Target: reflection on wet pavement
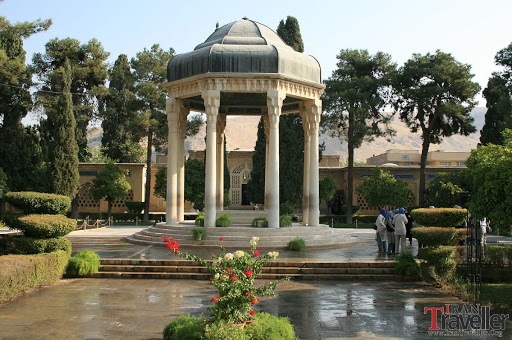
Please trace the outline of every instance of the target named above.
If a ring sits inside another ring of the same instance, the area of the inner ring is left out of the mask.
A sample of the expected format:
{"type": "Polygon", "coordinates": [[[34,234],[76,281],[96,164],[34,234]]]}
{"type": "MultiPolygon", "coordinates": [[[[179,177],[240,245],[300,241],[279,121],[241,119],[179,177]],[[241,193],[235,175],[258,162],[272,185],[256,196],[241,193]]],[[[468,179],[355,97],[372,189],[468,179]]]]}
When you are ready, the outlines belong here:
{"type": "MultiPolygon", "coordinates": [[[[189,313],[193,315],[208,314],[207,307],[216,290],[208,281],[184,280],[142,280],[98,279],[66,279],[0,306],[0,339],[161,339],[161,332],[169,321],[179,315],[189,313]]],[[[277,297],[263,299],[258,308],[275,315],[289,317],[300,339],[365,339],[370,338],[403,339],[435,339],[427,335],[431,317],[423,313],[425,306],[441,306],[446,303],[461,303],[458,299],[447,295],[427,284],[392,282],[341,282],[324,281],[306,282],[284,282],[277,287],[277,297]]],[[[503,338],[510,338],[512,334],[509,329],[503,338]]]]}

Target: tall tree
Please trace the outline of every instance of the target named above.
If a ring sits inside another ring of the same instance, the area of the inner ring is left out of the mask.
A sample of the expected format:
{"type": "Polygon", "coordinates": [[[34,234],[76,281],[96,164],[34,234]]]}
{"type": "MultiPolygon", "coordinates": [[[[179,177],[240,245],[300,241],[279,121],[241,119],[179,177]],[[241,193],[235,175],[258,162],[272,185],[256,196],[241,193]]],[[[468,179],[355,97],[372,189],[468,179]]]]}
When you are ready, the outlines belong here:
{"type": "Polygon", "coordinates": [[[338,61],[337,68],[329,79],[325,81],[326,88],[323,95],[324,117],[322,117],[322,127],[333,137],[340,138],[346,140],[348,145],[347,210],[347,223],[352,223],[353,178],[354,156],[354,150],[360,147],[363,142],[371,142],[375,137],[384,136],[393,136],[394,130],[388,125],[392,119],[392,115],[381,110],[389,103],[391,78],[397,66],[392,62],[390,55],[380,52],[372,55],[366,50],[341,50],[337,57],[338,61]]]}
{"type": "Polygon", "coordinates": [[[118,166],[112,162],[109,162],[93,181],[93,185],[90,193],[95,201],[99,201],[104,198],[108,203],[108,217],[111,218],[112,205],[112,201],[123,200],[131,189],[130,185],[127,181],[125,177],[127,171],[118,166]]]}
{"type": "Polygon", "coordinates": [[[304,46],[301,35],[298,21],[295,17],[291,16],[287,16],[286,23],[283,19],[280,22],[277,29],[277,33],[283,40],[287,44],[292,47],[295,51],[300,52],[304,52],[304,46]]]}
{"type": "Polygon", "coordinates": [[[481,135],[480,140],[481,144],[486,145],[490,143],[499,144],[503,144],[502,132],[506,128],[512,128],[512,43],[505,48],[497,52],[495,59],[495,63],[503,69],[498,72],[494,72],[488,82],[487,87],[483,90],[483,95],[486,99],[487,111],[485,117],[485,123],[481,131],[481,135]]]}
{"type": "Polygon", "coordinates": [[[401,179],[396,179],[394,175],[390,172],[379,168],[375,168],[373,176],[364,177],[362,183],[356,189],[365,199],[369,206],[376,209],[385,207],[387,209],[406,206],[411,195],[411,191],[406,181],[401,179]]]}
{"type": "Polygon", "coordinates": [[[506,128],[512,128],[512,98],[510,89],[507,85],[507,80],[502,77],[498,74],[494,74],[489,80],[486,87],[483,92],[483,96],[485,97],[487,110],[485,116],[485,122],[480,133],[480,143],[484,145],[493,144],[503,144],[502,131],[506,128]]]}
{"type": "Polygon", "coordinates": [[[50,159],[48,172],[51,191],[54,193],[68,196],[73,199],[76,195],[79,183],[78,162],[78,148],[75,137],[76,122],[73,113],[73,105],[70,91],[71,85],[71,68],[70,63],[66,60],[63,66],[54,71],[49,77],[52,78],[61,78],[53,82],[62,84],[62,87],[56,87],[58,94],[54,95],[57,97],[56,105],[46,110],[48,118],[47,121],[50,129],[49,153],[50,159]]]}
{"type": "Polygon", "coordinates": [[[422,138],[422,149],[420,165],[420,177],[419,202],[422,207],[425,203],[425,173],[427,157],[430,144],[440,144],[443,138],[455,134],[468,135],[476,130],[472,123],[473,119],[469,113],[476,104],[474,97],[480,91],[480,87],[477,83],[472,81],[471,66],[457,61],[450,54],[439,51],[434,54],[414,54],[400,69],[394,82],[394,87],[398,96],[394,107],[400,111],[400,117],[407,125],[413,133],[420,131],[422,138]]]}
{"type": "Polygon", "coordinates": [[[107,70],[107,60],[109,53],[105,52],[100,42],[95,39],[90,40],[87,44],[82,44],[77,40],[69,38],[60,40],[56,38],[49,41],[45,46],[45,54],[37,53],[33,55],[33,68],[41,83],[37,95],[45,110],[55,105],[56,98],[51,92],[57,92],[58,88],[62,88],[62,80],[50,76],[53,72],[63,66],[67,59],[70,63],[72,76],[70,90],[72,94],[73,107],[76,123],[76,138],[79,149],[79,161],[86,161],[89,156],[86,135],[89,123],[93,118],[98,116],[103,107],[102,98],[107,92],[105,84],[108,75],[107,70]]]}
{"type": "Polygon", "coordinates": [[[12,24],[4,17],[0,17],[0,158],[0,163],[7,176],[7,184],[11,190],[19,191],[30,189],[35,190],[36,183],[34,174],[40,169],[42,162],[41,150],[39,146],[39,137],[34,127],[23,127],[22,120],[32,108],[33,104],[29,90],[32,84],[32,71],[25,66],[25,51],[23,47],[23,40],[36,33],[47,30],[51,24],[51,20],[18,23],[12,24]]]}
{"type": "Polygon", "coordinates": [[[137,112],[135,108],[135,81],[133,77],[128,59],[125,54],[121,54],[116,60],[114,65],[109,72],[109,90],[104,99],[105,105],[105,111],[102,116],[102,126],[103,130],[102,143],[104,150],[104,154],[111,159],[121,163],[136,163],[144,161],[144,150],[139,144],[140,134],[133,132],[139,128],[133,126],[137,112]]]}
{"type": "Polygon", "coordinates": [[[138,102],[138,117],[136,122],[142,137],[147,137],[146,168],[147,174],[146,181],[144,221],[148,221],[149,213],[151,181],[152,151],[153,147],[160,149],[165,146],[167,139],[167,130],[168,128],[166,116],[166,94],[163,87],[167,80],[167,64],[173,57],[175,53],[171,47],[168,51],[163,50],[157,43],[148,50],[146,48],[141,52],[137,53],[135,58],[131,59],[131,65],[134,71],[135,81],[135,89],[138,102]]]}

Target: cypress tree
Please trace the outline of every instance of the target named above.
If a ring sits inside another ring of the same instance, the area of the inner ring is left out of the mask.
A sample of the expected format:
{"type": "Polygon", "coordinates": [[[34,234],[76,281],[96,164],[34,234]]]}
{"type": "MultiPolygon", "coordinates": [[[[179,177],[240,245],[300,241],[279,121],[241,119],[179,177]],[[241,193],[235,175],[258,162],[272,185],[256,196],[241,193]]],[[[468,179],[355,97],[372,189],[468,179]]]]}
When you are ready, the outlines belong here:
{"type": "Polygon", "coordinates": [[[48,117],[48,121],[52,138],[50,142],[49,153],[50,158],[49,167],[49,176],[52,192],[54,193],[68,196],[72,198],[76,195],[79,183],[78,162],[78,148],[75,136],[76,123],[73,111],[73,106],[72,97],[70,92],[71,84],[71,69],[69,61],[67,59],[62,67],[53,72],[52,77],[57,77],[61,78],[62,87],[56,103],[55,107],[47,111],[48,117]]]}
{"type": "Polygon", "coordinates": [[[512,98],[505,79],[497,74],[494,74],[489,80],[487,86],[483,91],[483,95],[486,99],[487,103],[486,102],[487,111],[485,115],[485,123],[481,131],[480,144],[487,145],[490,143],[497,145],[502,145],[503,143],[502,131],[506,128],[512,128],[512,98]]]}
{"type": "Polygon", "coordinates": [[[291,16],[287,16],[286,22],[281,20],[277,29],[277,34],[282,38],[284,42],[298,52],[304,52],[304,46],[301,35],[298,21],[295,17],[291,16]]]}

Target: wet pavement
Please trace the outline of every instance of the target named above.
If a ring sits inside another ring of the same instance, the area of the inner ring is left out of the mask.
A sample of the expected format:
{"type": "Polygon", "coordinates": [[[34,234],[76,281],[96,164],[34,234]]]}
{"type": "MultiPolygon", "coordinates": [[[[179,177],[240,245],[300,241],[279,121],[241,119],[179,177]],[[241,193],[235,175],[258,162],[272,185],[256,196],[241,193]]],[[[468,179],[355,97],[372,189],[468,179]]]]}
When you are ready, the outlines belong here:
{"type": "MultiPolygon", "coordinates": [[[[0,307],[0,339],[161,339],[161,332],[168,322],[181,314],[208,315],[207,307],[216,290],[208,281],[184,280],[132,280],[110,279],[66,279],[21,297],[0,307]]],[[[424,306],[440,307],[447,303],[461,304],[458,299],[447,295],[428,285],[419,283],[383,282],[340,282],[324,281],[306,282],[296,281],[281,283],[277,289],[277,296],[264,298],[257,308],[275,315],[289,317],[299,339],[435,339],[439,337],[429,336],[430,316],[424,314],[424,306]]],[[[503,338],[509,340],[512,336],[510,328],[503,338]]]]}
{"type": "MultiPolygon", "coordinates": [[[[208,315],[207,307],[211,304],[210,300],[217,290],[207,281],[191,280],[89,279],[64,279],[0,306],[0,339],[162,339],[161,333],[166,324],[181,314],[208,315]]],[[[484,337],[470,336],[447,337],[429,335],[430,315],[424,313],[424,307],[442,307],[446,304],[463,304],[460,300],[424,283],[358,281],[297,281],[280,283],[276,291],[276,297],[264,297],[257,309],[276,315],[289,317],[299,339],[366,339],[370,338],[389,339],[480,339],[484,337]]],[[[69,235],[75,253],[90,248],[105,258],[153,258],[157,259],[176,258],[165,247],[136,245],[122,242],[122,235],[135,232],[136,227],[118,227],[85,232],[74,232],[69,235]]],[[[324,260],[355,261],[388,258],[378,254],[373,230],[353,229],[350,235],[359,242],[354,245],[337,249],[307,250],[300,252],[281,251],[278,260],[303,258],[324,260]]],[[[502,339],[512,339],[512,323],[508,322],[502,339]]],[[[414,239],[412,245],[407,244],[408,249],[416,253],[417,245],[414,239]]],[[[212,250],[195,251],[200,255],[207,256],[212,250]]],[[[257,281],[256,286],[265,282],[257,281]]]]}

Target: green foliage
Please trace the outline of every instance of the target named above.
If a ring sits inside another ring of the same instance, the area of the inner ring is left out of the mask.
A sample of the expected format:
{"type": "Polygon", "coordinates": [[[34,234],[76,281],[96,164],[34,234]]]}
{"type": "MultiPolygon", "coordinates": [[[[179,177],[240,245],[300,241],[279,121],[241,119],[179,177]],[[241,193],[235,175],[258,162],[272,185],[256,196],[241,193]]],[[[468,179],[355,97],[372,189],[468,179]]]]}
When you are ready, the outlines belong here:
{"type": "Polygon", "coordinates": [[[376,137],[394,135],[395,131],[389,125],[392,119],[392,114],[385,113],[380,109],[389,103],[390,95],[391,76],[395,72],[396,66],[391,60],[391,56],[381,52],[372,55],[366,50],[352,50],[341,50],[337,57],[338,61],[337,66],[329,79],[325,81],[326,88],[322,96],[325,115],[322,119],[322,124],[331,137],[346,140],[348,145],[347,223],[351,223],[352,213],[354,150],[360,147],[363,142],[370,142],[376,137]]]}
{"type": "Polygon", "coordinates": [[[78,161],[78,147],[75,134],[76,126],[75,117],[73,113],[73,105],[71,92],[71,66],[69,61],[66,57],[64,64],[52,72],[51,77],[59,80],[59,85],[53,89],[62,93],[58,95],[56,103],[50,107],[46,107],[45,111],[47,115],[47,122],[51,139],[48,145],[48,164],[49,185],[51,192],[58,194],[65,195],[74,198],[78,190],[79,182],[78,161]]]}
{"type": "Polygon", "coordinates": [[[319,180],[319,194],[320,200],[329,201],[333,197],[336,192],[337,187],[334,178],[331,176],[326,176],[319,180]]]}
{"type": "Polygon", "coordinates": [[[264,130],[264,120],[262,116],[258,124],[257,134],[257,138],[254,151],[252,157],[252,161],[253,167],[250,178],[247,184],[247,189],[250,201],[254,203],[264,203],[265,186],[266,146],[266,138],[264,130]]]}
{"type": "Polygon", "coordinates": [[[447,208],[435,208],[431,209],[425,208],[411,210],[411,214],[415,222],[421,225],[428,226],[444,227],[449,228],[453,228],[462,224],[466,220],[467,216],[467,209],[447,208]]]}
{"type": "Polygon", "coordinates": [[[246,326],[244,330],[250,340],[295,340],[296,338],[293,326],[292,325],[287,317],[279,317],[263,312],[257,312],[254,317],[254,321],[246,326]]]}
{"type": "Polygon", "coordinates": [[[394,175],[390,172],[379,168],[375,168],[373,176],[364,177],[361,185],[356,188],[356,192],[360,193],[365,199],[369,206],[374,208],[407,206],[411,193],[409,186],[405,180],[400,179],[396,179],[394,175]]]}
{"type": "Polygon", "coordinates": [[[495,73],[489,78],[487,85],[483,92],[483,95],[486,100],[487,111],[485,115],[485,122],[480,132],[480,140],[481,144],[486,145],[490,144],[501,145],[503,144],[503,140],[502,131],[506,128],[512,126],[512,93],[510,86],[508,86],[507,81],[502,75],[495,73]]]}
{"type": "Polygon", "coordinates": [[[195,220],[195,225],[198,226],[204,227],[204,212],[199,212],[198,215],[195,220]]]}
{"type": "Polygon", "coordinates": [[[253,227],[257,227],[258,225],[258,221],[262,221],[263,225],[263,227],[267,228],[268,226],[268,222],[266,218],[264,217],[257,217],[252,220],[251,225],[253,227]]]}
{"type": "Polygon", "coordinates": [[[467,237],[467,229],[465,228],[460,228],[455,230],[455,234],[453,238],[451,246],[452,245],[457,246],[466,241],[467,237]]]}
{"type": "Polygon", "coordinates": [[[125,204],[129,211],[135,214],[141,214],[141,213],[144,208],[144,202],[130,201],[126,201],[125,204]]]}
{"type": "Polygon", "coordinates": [[[228,227],[232,225],[232,222],[230,218],[227,214],[223,213],[218,217],[217,218],[215,224],[216,227],[228,227]]]}
{"type": "Polygon", "coordinates": [[[433,280],[443,282],[452,280],[455,274],[456,268],[456,262],[454,258],[455,251],[455,247],[447,246],[440,246],[442,247],[431,248],[429,247],[418,249],[418,258],[426,261],[421,263],[420,266],[421,273],[424,279],[429,281],[433,280]]]}
{"type": "Polygon", "coordinates": [[[295,205],[293,202],[289,201],[285,201],[281,203],[280,204],[280,212],[283,214],[287,215],[291,213],[295,210],[295,205]]]}
{"type": "MultiPolygon", "coordinates": [[[[202,317],[195,317],[188,314],[186,315],[182,315],[178,317],[172,321],[164,328],[163,335],[163,340],[178,340],[182,339],[193,340],[200,340],[205,339],[206,318],[202,317]]],[[[222,339],[218,337],[214,337],[217,339],[222,339]]]]}
{"type": "Polygon", "coordinates": [[[290,250],[297,251],[301,251],[305,249],[306,247],[306,241],[301,238],[296,238],[294,239],[289,241],[287,245],[287,249],[290,250]]]}
{"type": "Polygon", "coordinates": [[[12,236],[10,237],[6,237],[0,238],[0,255],[17,254],[32,254],[49,253],[61,250],[71,256],[72,248],[71,242],[66,237],[52,238],[45,238],[45,239],[22,236],[12,236]]]}
{"type": "Polygon", "coordinates": [[[411,252],[404,251],[394,258],[396,263],[395,266],[395,272],[402,276],[408,276],[417,277],[419,274],[419,266],[411,252]]]}
{"type": "Polygon", "coordinates": [[[505,145],[496,145],[480,146],[476,149],[473,149],[469,158],[466,163],[468,176],[472,183],[471,198],[469,204],[469,209],[472,215],[478,218],[486,217],[492,221],[494,225],[508,225],[512,224],[512,181],[509,180],[512,176],[512,147],[507,145],[509,141],[505,140],[505,145]]]}
{"type": "Polygon", "coordinates": [[[247,340],[251,339],[246,335],[245,329],[242,329],[239,325],[221,320],[213,323],[206,326],[206,339],[226,339],[247,340]]]}
{"type": "Polygon", "coordinates": [[[192,234],[194,239],[196,240],[205,239],[207,236],[207,232],[206,228],[202,227],[196,227],[192,229],[192,234]]]}
{"type": "Polygon", "coordinates": [[[456,173],[438,173],[430,183],[428,189],[428,198],[429,204],[438,207],[444,207],[448,208],[457,205],[462,206],[460,196],[460,194],[467,191],[469,186],[466,182],[464,172],[458,172],[456,173]]]}
{"type": "Polygon", "coordinates": [[[108,201],[108,216],[111,217],[111,206],[113,201],[122,200],[125,198],[131,188],[125,177],[126,171],[120,167],[113,163],[107,163],[101,172],[96,177],[93,182],[93,185],[90,191],[91,195],[95,201],[99,201],[104,198],[108,201]]]}
{"type": "Polygon", "coordinates": [[[67,235],[67,234],[76,229],[76,220],[68,218],[62,215],[28,215],[19,218],[15,228],[22,230],[27,237],[42,238],[53,238],[67,235]]]}
{"type": "Polygon", "coordinates": [[[0,256],[0,302],[5,302],[11,300],[40,286],[48,285],[60,279],[64,272],[70,255],[63,251],[57,251],[49,254],[29,255],[12,255],[0,256]]]}
{"type": "Polygon", "coordinates": [[[511,309],[512,303],[512,294],[509,293],[512,291],[512,283],[501,283],[497,284],[483,283],[480,289],[480,305],[487,305],[491,306],[492,314],[508,314],[510,319],[512,313],[511,309]]]}
{"type": "Polygon", "coordinates": [[[126,55],[121,53],[118,57],[114,65],[109,71],[109,89],[107,94],[104,99],[105,103],[105,109],[102,115],[102,126],[103,130],[102,141],[106,156],[118,163],[139,163],[144,161],[145,157],[144,150],[139,144],[139,137],[138,127],[133,124],[137,115],[135,102],[136,98],[134,93],[135,89],[135,80],[131,72],[130,64],[126,55]]]}
{"type": "Polygon", "coordinates": [[[61,195],[32,192],[10,192],[5,195],[6,201],[14,207],[22,211],[27,214],[33,213],[38,214],[63,214],[69,210],[71,206],[71,201],[69,197],[61,195]]]}
{"type": "Polygon", "coordinates": [[[420,131],[423,141],[420,165],[420,179],[419,198],[420,206],[424,206],[425,178],[425,173],[427,157],[430,144],[440,144],[443,138],[455,134],[468,135],[476,130],[473,124],[473,118],[470,113],[476,103],[474,97],[481,91],[478,83],[472,81],[471,66],[459,63],[450,54],[439,51],[434,54],[414,54],[400,69],[393,81],[393,87],[397,96],[394,102],[395,109],[400,112],[400,119],[406,123],[413,134],[420,131]]]}
{"type": "Polygon", "coordinates": [[[2,86],[0,93],[0,155],[1,165],[7,177],[7,186],[11,190],[18,191],[36,188],[35,174],[42,166],[42,152],[39,142],[39,137],[34,127],[24,127],[22,120],[32,108],[32,97],[30,91],[32,83],[32,70],[26,66],[26,53],[23,47],[23,40],[28,38],[33,34],[47,30],[51,24],[51,20],[37,20],[33,22],[20,22],[12,25],[3,15],[0,19],[0,82],[2,86]]]}
{"type": "Polygon", "coordinates": [[[512,246],[494,245],[486,244],[484,253],[485,255],[485,263],[491,264],[500,267],[504,267],[508,264],[509,266],[512,265],[512,246]]]}
{"type": "Polygon", "coordinates": [[[304,46],[301,35],[300,31],[300,27],[298,21],[295,17],[291,16],[287,16],[286,22],[283,20],[281,20],[278,26],[276,33],[282,38],[284,42],[298,52],[304,52],[304,46]]]}
{"type": "MultiPolygon", "coordinates": [[[[35,53],[33,57],[33,68],[40,84],[37,96],[47,112],[56,106],[56,102],[60,96],[55,96],[54,92],[63,92],[63,78],[58,76],[58,72],[68,61],[71,68],[70,77],[69,92],[82,94],[72,96],[72,109],[76,122],[76,134],[75,139],[78,146],[78,157],[80,161],[86,161],[89,157],[87,146],[87,128],[91,119],[99,115],[99,111],[103,106],[100,99],[107,93],[105,84],[108,74],[107,69],[108,65],[107,60],[109,53],[105,52],[100,42],[96,39],[92,39],[83,45],[77,40],[69,38],[61,39],[55,38],[45,43],[45,54],[35,53]]],[[[50,131],[43,131],[43,144],[51,144],[53,137],[52,132],[54,126],[46,124],[50,131]]]]}
{"type": "Polygon", "coordinates": [[[411,230],[412,235],[417,239],[419,243],[423,244],[428,247],[437,247],[443,245],[447,246],[453,244],[452,240],[455,236],[456,230],[455,228],[431,227],[416,227],[411,230]]]}
{"type": "Polygon", "coordinates": [[[100,265],[100,259],[99,255],[94,252],[90,250],[86,250],[76,255],[69,260],[67,267],[67,273],[74,276],[91,276],[99,271],[100,265]]]}
{"type": "Polygon", "coordinates": [[[359,223],[375,223],[376,219],[378,215],[354,215],[353,218],[354,220],[358,220],[359,223]]]}
{"type": "Polygon", "coordinates": [[[281,215],[279,219],[280,223],[280,227],[291,227],[292,225],[292,220],[291,216],[283,215],[281,215]]]}

